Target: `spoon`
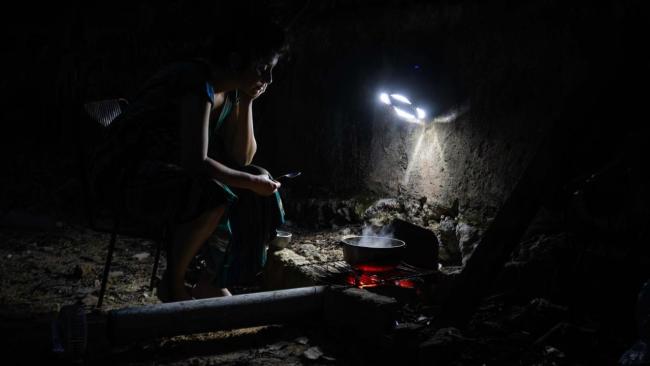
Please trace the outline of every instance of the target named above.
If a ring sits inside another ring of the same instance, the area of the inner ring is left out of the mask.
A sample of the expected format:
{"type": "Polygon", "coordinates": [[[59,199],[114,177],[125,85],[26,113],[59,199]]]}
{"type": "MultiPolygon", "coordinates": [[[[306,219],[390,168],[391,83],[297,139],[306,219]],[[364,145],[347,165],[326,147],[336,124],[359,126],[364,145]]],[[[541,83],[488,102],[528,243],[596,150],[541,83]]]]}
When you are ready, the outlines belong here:
{"type": "Polygon", "coordinates": [[[275,178],[276,181],[285,178],[289,178],[289,179],[297,177],[301,175],[301,172],[292,172],[276,177],[275,178]]]}

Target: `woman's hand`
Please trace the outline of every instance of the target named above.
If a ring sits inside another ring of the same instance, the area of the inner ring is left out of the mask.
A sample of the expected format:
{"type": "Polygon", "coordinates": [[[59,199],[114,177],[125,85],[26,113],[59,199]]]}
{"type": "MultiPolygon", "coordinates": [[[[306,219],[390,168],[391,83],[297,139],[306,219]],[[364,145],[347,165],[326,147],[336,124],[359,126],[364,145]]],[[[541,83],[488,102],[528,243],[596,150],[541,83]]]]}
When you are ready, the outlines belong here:
{"type": "Polygon", "coordinates": [[[239,99],[241,103],[245,105],[251,102],[256,99],[266,91],[266,86],[263,86],[258,89],[242,90],[240,90],[239,99]]]}
{"type": "Polygon", "coordinates": [[[264,83],[260,84],[258,83],[251,87],[246,89],[240,89],[241,95],[240,97],[241,101],[245,103],[254,100],[260,96],[267,90],[268,84],[264,83]]]}
{"type": "Polygon", "coordinates": [[[250,187],[250,190],[261,196],[269,196],[277,191],[277,190],[281,185],[280,183],[269,178],[269,176],[265,174],[259,175],[252,175],[252,183],[250,187]]]}

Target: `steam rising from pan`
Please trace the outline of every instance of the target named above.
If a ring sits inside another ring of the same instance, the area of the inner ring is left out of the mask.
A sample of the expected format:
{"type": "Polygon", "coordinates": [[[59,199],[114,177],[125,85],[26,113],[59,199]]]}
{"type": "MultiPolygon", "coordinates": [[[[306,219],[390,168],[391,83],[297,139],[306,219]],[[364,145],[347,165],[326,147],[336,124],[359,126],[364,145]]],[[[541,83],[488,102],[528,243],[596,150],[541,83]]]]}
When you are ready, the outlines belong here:
{"type": "Polygon", "coordinates": [[[385,247],[390,246],[391,239],[393,239],[393,229],[389,226],[385,226],[377,230],[372,227],[373,226],[365,225],[362,231],[362,237],[359,243],[360,246],[371,247],[385,247]]]}

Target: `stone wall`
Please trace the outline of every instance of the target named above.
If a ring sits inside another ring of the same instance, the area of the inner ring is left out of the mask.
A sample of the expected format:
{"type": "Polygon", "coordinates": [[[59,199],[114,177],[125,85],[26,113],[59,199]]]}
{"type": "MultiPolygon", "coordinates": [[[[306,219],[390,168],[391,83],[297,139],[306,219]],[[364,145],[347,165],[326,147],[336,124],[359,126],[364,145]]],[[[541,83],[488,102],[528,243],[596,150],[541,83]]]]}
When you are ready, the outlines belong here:
{"type": "Polygon", "coordinates": [[[604,107],[598,103],[611,97],[618,70],[627,67],[629,60],[620,56],[636,52],[630,35],[635,33],[637,5],[633,3],[607,3],[586,8],[557,1],[534,1],[523,4],[472,2],[442,3],[410,2],[406,5],[386,3],[381,7],[371,2],[357,1],[346,7],[320,9],[303,23],[298,22],[293,55],[277,78],[273,90],[260,104],[260,160],[276,171],[302,170],[305,175],[285,187],[295,197],[346,197],[362,195],[377,198],[424,199],[445,207],[459,206],[459,210],[470,222],[485,224],[508,195],[544,135],[548,133],[574,134],[575,147],[567,150],[577,155],[594,147],[589,133],[582,131],[605,123],[603,114],[589,112],[604,107]],[[401,122],[383,111],[377,100],[378,93],[386,83],[399,80],[404,88],[420,94],[420,99],[434,106],[460,95],[469,106],[469,111],[451,123],[433,125],[426,128],[401,122]],[[563,126],[553,132],[548,131],[555,124],[563,126]]]}
{"type": "MultiPolygon", "coordinates": [[[[411,206],[423,201],[457,214],[463,220],[480,226],[488,222],[514,185],[541,138],[552,125],[560,126],[554,133],[576,136],[567,156],[577,171],[588,166],[579,158],[593,154],[593,161],[607,156],[626,129],[612,127],[618,120],[631,120],[630,108],[639,108],[645,100],[629,92],[635,84],[644,85],[636,70],[647,68],[638,46],[639,35],[644,33],[644,7],[636,2],[605,2],[587,7],[553,0],[521,3],[466,1],[455,2],[401,1],[311,1],[308,6],[278,0],[270,1],[285,18],[302,11],[292,26],[292,55],[277,66],[274,84],[255,106],[258,153],[255,161],[277,175],[299,169],[304,175],[284,185],[287,200],[330,199],[355,199],[367,206],[382,198],[398,199],[411,206]],[[377,101],[378,92],[388,86],[401,88],[435,112],[456,102],[468,103],[469,110],[453,122],[423,128],[396,120],[377,101]],[[590,139],[598,133],[601,141],[590,139]]],[[[176,0],[165,6],[151,3],[48,6],[36,15],[26,9],[7,18],[9,64],[12,71],[1,83],[6,102],[2,114],[8,170],[21,169],[19,161],[39,161],[44,156],[54,161],[43,163],[43,169],[58,165],[58,147],[74,155],[74,122],[81,102],[115,96],[133,96],[138,86],[163,63],[194,51],[211,25],[222,19],[191,1],[176,0]],[[12,157],[19,151],[39,157],[19,159],[12,157]],[[20,130],[27,138],[13,138],[10,127],[20,130]],[[34,98],[34,85],[48,98],[34,98]]]]}

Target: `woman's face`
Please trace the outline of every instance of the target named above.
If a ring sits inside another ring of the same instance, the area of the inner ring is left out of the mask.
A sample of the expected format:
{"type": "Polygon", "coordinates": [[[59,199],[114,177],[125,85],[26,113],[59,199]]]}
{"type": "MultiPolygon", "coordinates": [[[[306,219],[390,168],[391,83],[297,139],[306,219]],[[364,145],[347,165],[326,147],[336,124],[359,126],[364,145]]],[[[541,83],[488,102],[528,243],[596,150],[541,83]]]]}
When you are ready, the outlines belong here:
{"type": "Polygon", "coordinates": [[[263,93],[272,81],[272,71],[278,61],[278,55],[274,55],[272,56],[255,62],[244,71],[242,77],[240,90],[241,90],[252,97],[255,98],[263,93]]]}

